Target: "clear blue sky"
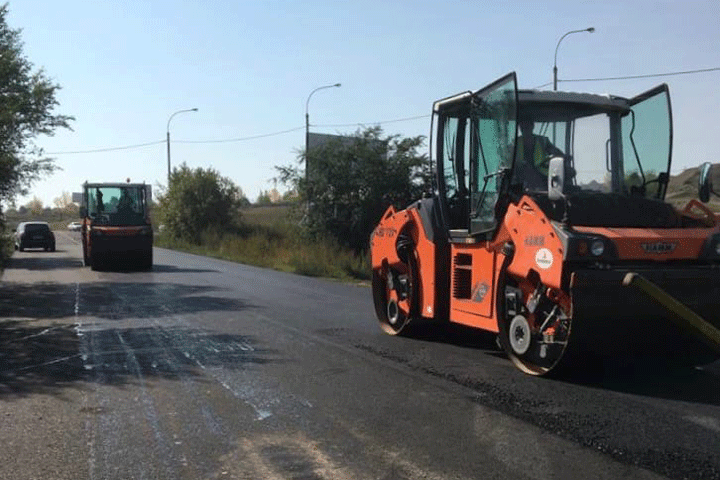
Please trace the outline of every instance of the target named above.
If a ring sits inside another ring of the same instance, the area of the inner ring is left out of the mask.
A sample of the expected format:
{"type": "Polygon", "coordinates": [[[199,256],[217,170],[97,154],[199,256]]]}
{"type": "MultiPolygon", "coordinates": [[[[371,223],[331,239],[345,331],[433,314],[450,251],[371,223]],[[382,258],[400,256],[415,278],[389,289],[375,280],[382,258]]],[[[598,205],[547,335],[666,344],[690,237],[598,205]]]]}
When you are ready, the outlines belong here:
{"type": "MultiPolygon", "coordinates": [[[[190,167],[212,167],[238,184],[250,199],[273,187],[274,166],[295,162],[297,150],[304,146],[304,129],[263,139],[218,143],[180,143],[184,141],[228,140],[303,127],[307,95],[318,86],[341,82],[343,87],[318,91],[309,103],[312,132],[350,134],[362,125],[429,114],[433,101],[461,91],[477,89],[508,72],[516,70],[520,88],[532,88],[552,81],[553,56],[559,36],[570,30],[594,26],[597,31],[566,36],[558,52],[559,79],[573,79],[637,75],[720,67],[720,3],[716,0],[698,2],[658,1],[433,1],[264,1],[210,0],[206,2],[152,0],[26,0],[9,2],[9,25],[22,30],[23,48],[29,60],[62,86],[57,112],[77,117],[72,129],[38,141],[63,170],[34,185],[30,196],[17,199],[20,206],[37,195],[47,206],[64,191],[78,191],[82,181],[145,181],[155,186],[166,183],[167,164],[165,143],[120,151],[80,154],[62,153],[131,145],[164,140],[169,116],[177,110],[197,107],[199,112],[176,115],[171,124],[173,166],[185,161],[190,167]]],[[[700,74],[636,80],[560,84],[560,89],[632,96],[664,81],[670,84],[675,132],[673,173],[705,161],[720,162],[720,71],[700,74]]],[[[409,136],[429,134],[429,117],[383,125],[385,133],[409,136]]]]}

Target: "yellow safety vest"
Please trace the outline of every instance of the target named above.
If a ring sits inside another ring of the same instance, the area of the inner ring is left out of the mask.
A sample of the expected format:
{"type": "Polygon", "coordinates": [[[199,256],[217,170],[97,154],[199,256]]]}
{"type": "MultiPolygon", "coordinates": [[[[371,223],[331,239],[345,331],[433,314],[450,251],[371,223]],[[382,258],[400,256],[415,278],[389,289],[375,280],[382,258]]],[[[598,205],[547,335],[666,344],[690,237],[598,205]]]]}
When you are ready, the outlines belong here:
{"type": "MultiPolygon", "coordinates": [[[[545,136],[534,135],[534,140],[533,165],[541,174],[546,175],[548,174],[548,169],[547,165],[542,165],[547,156],[546,151],[547,144],[549,141],[545,136]]],[[[516,148],[516,160],[524,161],[524,142],[523,137],[518,137],[516,148]]]]}

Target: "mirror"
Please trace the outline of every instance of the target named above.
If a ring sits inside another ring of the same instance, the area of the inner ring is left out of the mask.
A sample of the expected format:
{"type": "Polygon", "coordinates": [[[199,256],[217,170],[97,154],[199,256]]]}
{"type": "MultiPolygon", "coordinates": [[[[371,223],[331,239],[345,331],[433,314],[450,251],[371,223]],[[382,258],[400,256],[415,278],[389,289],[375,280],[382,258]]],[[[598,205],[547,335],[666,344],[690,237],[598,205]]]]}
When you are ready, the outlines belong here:
{"type": "Polygon", "coordinates": [[[81,218],[85,218],[87,215],[87,209],[85,206],[81,206],[79,210],[79,214],[81,218]]]}
{"type": "Polygon", "coordinates": [[[712,190],[711,173],[711,169],[712,165],[708,162],[706,162],[701,165],[700,169],[700,173],[698,183],[699,199],[704,203],[708,203],[712,190]]]}
{"type": "Polygon", "coordinates": [[[565,169],[564,160],[562,157],[555,157],[550,160],[548,170],[548,196],[551,201],[557,201],[564,198],[565,169]]]}

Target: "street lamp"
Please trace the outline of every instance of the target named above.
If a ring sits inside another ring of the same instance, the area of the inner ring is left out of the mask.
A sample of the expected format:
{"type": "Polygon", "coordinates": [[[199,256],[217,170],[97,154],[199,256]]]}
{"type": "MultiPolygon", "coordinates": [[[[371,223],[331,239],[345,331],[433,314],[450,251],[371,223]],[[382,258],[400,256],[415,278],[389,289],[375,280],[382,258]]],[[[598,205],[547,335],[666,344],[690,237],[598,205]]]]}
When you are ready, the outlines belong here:
{"type": "Polygon", "coordinates": [[[571,34],[578,33],[587,32],[591,33],[595,31],[594,27],[590,27],[588,28],[579,30],[575,30],[569,31],[562,36],[559,40],[556,47],[555,52],[553,72],[554,76],[553,84],[553,88],[556,92],[557,88],[557,55],[558,49],[562,40],[567,36],[571,34]]]}
{"type": "Polygon", "coordinates": [[[305,150],[305,165],[306,181],[309,179],[308,174],[309,170],[308,166],[309,144],[309,113],[308,109],[310,100],[313,94],[319,90],[337,87],[341,86],[340,82],[335,84],[322,86],[314,89],[308,96],[306,103],[306,113],[305,117],[306,121],[305,150]]]}
{"type": "Polygon", "coordinates": [[[168,189],[170,185],[171,167],[170,142],[170,132],[169,130],[170,126],[170,122],[175,115],[186,112],[194,112],[198,111],[198,108],[193,108],[191,109],[180,110],[173,113],[169,118],[167,124],[166,132],[167,150],[167,165],[168,173],[167,171],[168,179],[168,189]]]}

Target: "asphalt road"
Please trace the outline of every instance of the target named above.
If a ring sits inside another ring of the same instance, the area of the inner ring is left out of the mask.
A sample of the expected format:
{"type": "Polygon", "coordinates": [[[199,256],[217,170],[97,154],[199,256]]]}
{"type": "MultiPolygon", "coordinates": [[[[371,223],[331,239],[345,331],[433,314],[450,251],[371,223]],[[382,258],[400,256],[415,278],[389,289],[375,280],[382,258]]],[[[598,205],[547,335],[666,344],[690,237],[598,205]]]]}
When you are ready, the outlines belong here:
{"type": "Polygon", "coordinates": [[[650,368],[614,369],[570,381],[531,378],[519,372],[496,350],[493,337],[459,328],[413,340],[386,336],[377,328],[368,287],[302,277],[156,248],[153,272],[94,272],[82,266],[78,235],[57,231],[58,252],[16,252],[0,283],[0,479],[349,479],[608,478],[720,478],[720,366],[716,364],[688,373],[659,373],[650,368]]]}

